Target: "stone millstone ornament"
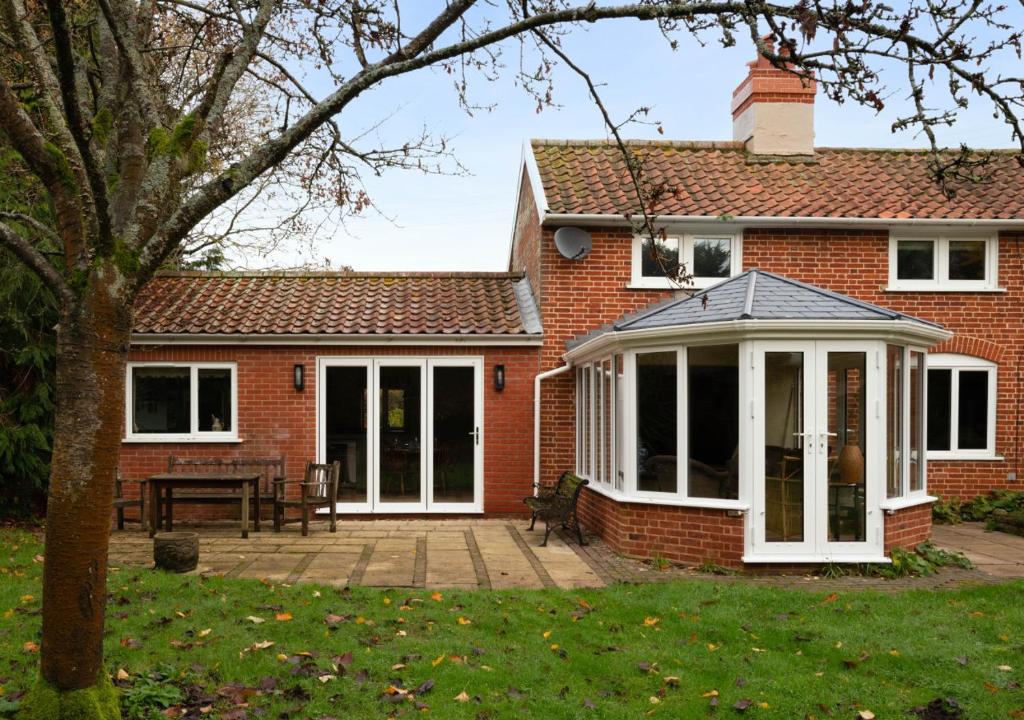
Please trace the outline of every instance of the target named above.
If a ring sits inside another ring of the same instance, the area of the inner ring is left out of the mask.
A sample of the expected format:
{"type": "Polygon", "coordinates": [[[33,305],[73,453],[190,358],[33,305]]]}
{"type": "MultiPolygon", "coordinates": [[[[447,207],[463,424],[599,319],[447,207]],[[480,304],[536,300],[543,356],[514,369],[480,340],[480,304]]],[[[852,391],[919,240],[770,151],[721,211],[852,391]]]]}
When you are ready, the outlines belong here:
{"type": "Polygon", "coordinates": [[[155,563],[157,568],[178,573],[190,572],[197,567],[199,554],[199,538],[198,533],[190,532],[163,532],[155,535],[153,554],[155,563]]]}

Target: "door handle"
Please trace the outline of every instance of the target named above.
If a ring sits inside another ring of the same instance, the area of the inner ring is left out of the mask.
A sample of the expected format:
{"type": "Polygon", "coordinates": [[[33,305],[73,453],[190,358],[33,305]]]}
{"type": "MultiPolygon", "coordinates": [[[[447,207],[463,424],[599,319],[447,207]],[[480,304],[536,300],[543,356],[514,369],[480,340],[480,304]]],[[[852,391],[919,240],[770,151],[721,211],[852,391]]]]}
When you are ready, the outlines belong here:
{"type": "Polygon", "coordinates": [[[479,445],[480,436],[479,427],[477,427],[472,431],[467,434],[474,438],[475,445],[479,445]]]}

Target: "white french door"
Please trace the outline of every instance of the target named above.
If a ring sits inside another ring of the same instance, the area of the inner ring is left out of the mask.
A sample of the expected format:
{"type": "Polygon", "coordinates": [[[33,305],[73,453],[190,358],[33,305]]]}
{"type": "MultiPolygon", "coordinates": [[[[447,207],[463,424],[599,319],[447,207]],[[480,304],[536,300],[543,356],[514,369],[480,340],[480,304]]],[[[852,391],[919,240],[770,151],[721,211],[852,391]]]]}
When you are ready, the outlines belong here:
{"type": "Polygon", "coordinates": [[[338,511],[345,512],[406,513],[411,512],[476,512],[482,510],[483,439],[482,360],[475,358],[319,358],[318,363],[318,457],[321,462],[342,462],[338,511]]]}
{"type": "Polygon", "coordinates": [[[885,465],[882,454],[879,383],[880,346],[875,343],[836,341],[767,341],[754,343],[754,425],[752,558],[789,563],[809,560],[866,561],[883,557],[881,517],[879,507],[885,465]]]}

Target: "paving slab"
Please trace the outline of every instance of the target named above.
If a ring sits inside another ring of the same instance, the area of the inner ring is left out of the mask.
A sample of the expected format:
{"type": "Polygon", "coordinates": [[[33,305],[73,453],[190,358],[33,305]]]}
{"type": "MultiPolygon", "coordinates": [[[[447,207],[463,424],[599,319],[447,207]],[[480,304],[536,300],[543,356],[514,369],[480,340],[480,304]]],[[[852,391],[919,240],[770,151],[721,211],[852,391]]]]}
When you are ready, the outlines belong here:
{"type": "MultiPolygon", "coordinates": [[[[251,533],[248,539],[239,538],[236,523],[196,524],[178,523],[177,528],[200,532],[199,572],[265,579],[274,582],[315,582],[335,585],[356,584],[379,586],[442,588],[587,587],[604,584],[605,580],[588,560],[555,534],[546,548],[539,548],[544,533],[526,531],[524,520],[461,519],[423,520],[340,521],[336,533],[328,532],[327,522],[313,521],[305,538],[293,524],[275,533],[268,522],[260,533],[251,533]]],[[[138,529],[112,532],[109,557],[113,564],[146,565],[152,562],[152,540],[138,529]]]]}
{"type": "Polygon", "coordinates": [[[933,541],[940,547],[952,551],[961,552],[976,565],[979,570],[995,577],[1006,578],[1024,578],[1024,537],[996,531],[987,531],[982,523],[964,523],[960,525],[934,525],[932,533],[933,541]]]}

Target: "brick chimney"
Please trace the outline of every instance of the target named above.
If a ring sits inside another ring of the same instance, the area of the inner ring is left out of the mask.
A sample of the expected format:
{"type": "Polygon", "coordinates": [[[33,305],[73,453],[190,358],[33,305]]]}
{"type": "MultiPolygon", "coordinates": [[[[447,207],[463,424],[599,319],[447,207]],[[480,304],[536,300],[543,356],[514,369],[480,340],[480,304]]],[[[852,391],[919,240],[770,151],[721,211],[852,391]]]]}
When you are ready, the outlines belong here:
{"type": "MultiPolygon", "coordinates": [[[[817,83],[812,79],[805,79],[776,68],[764,57],[759,54],[756,60],[748,63],[748,75],[732,93],[733,139],[744,142],[748,151],[755,155],[784,156],[811,156],[814,150],[813,106],[817,83]]],[[[787,54],[785,48],[781,54],[787,54]]]]}

